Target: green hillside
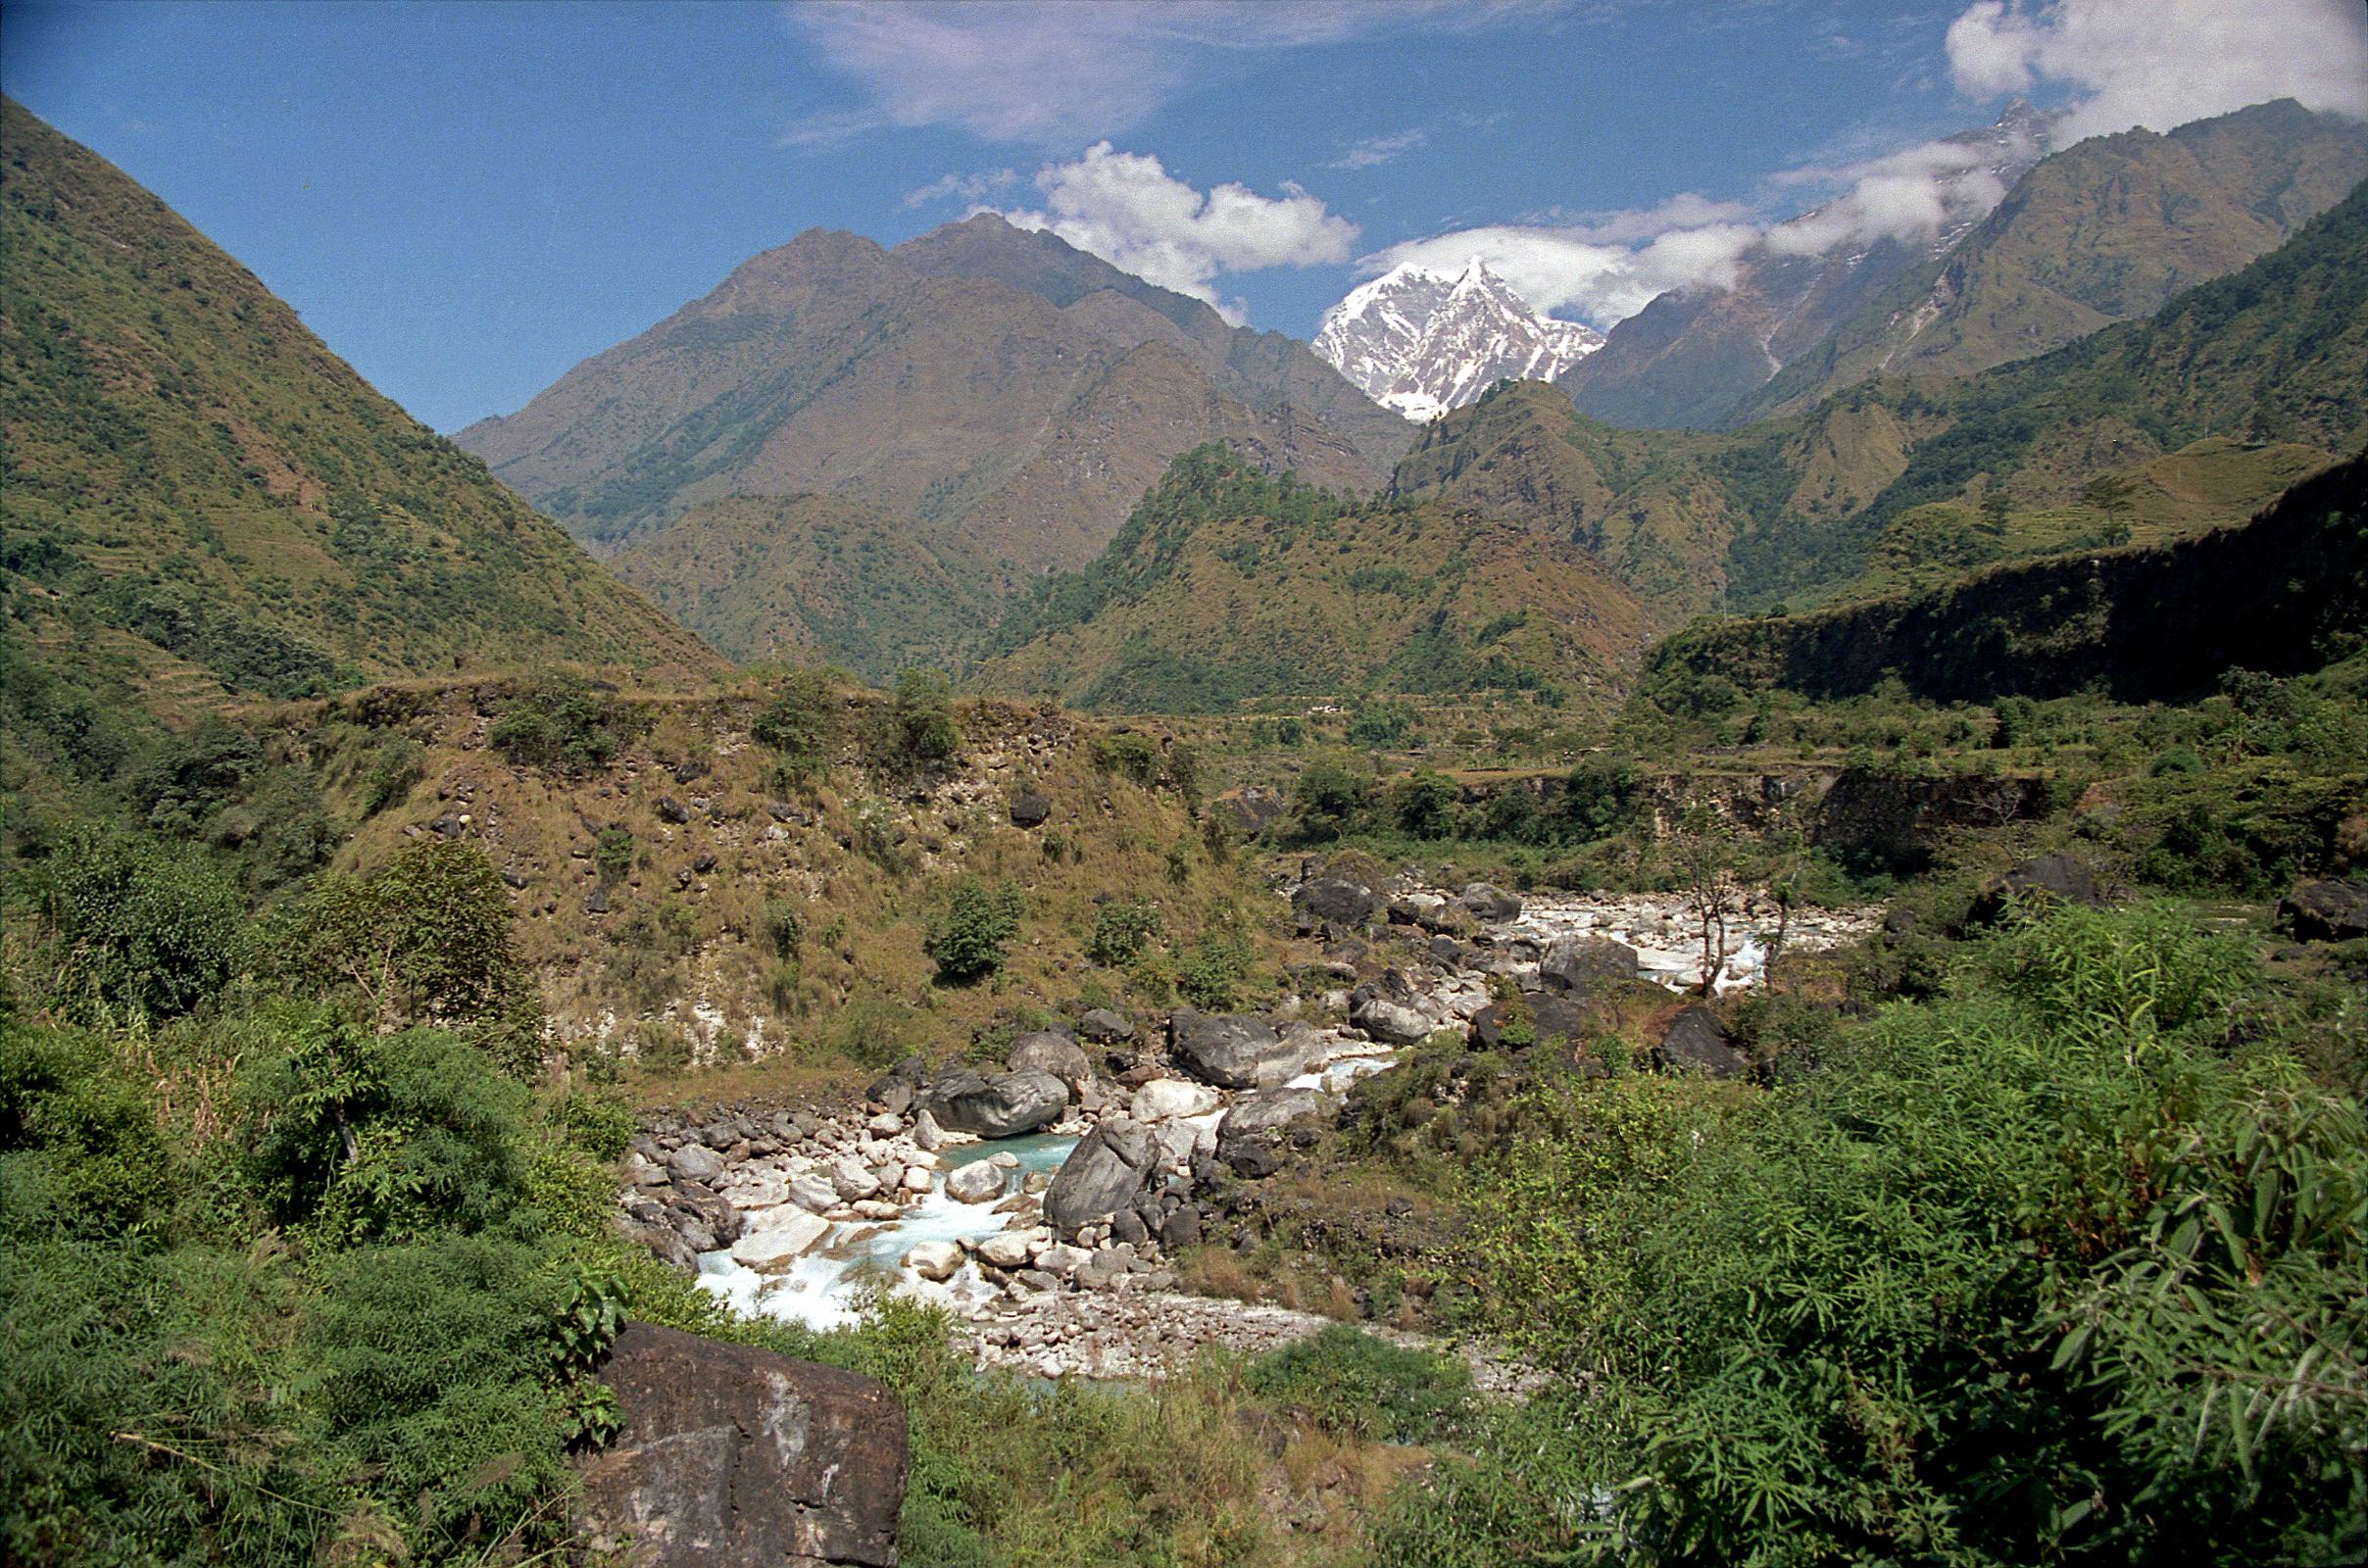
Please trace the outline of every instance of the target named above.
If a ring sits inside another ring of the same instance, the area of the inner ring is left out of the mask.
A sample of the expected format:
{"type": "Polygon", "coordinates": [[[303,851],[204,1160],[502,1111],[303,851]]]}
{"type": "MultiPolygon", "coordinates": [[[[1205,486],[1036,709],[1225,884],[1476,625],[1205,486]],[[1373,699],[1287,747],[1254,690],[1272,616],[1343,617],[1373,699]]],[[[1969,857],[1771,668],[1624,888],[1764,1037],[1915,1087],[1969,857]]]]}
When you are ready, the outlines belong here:
{"type": "Polygon", "coordinates": [[[2028,557],[2170,540],[2242,520],[2307,473],[2357,451],[2368,436],[2368,188],[2360,189],[2243,270],[2182,293],[2152,318],[2109,327],[2047,355],[1962,378],[1881,379],[1834,395],[1807,412],[1733,433],[1618,430],[1578,413],[1559,392],[1537,383],[1504,386],[1429,428],[1395,472],[1394,498],[1452,501],[1588,548],[1656,610],[1674,613],[1803,604],[1934,587],[1967,571],[2028,557]]]}
{"type": "Polygon", "coordinates": [[[1353,500],[1260,473],[1227,450],[1209,445],[1180,457],[1092,566],[1046,580],[999,625],[976,683],[989,692],[1054,695],[1086,709],[1215,712],[1260,697],[1377,692],[1438,694],[1492,691],[1580,698],[1607,689],[1660,624],[1586,548],[1456,506],[1353,500]]]}
{"type": "Polygon", "coordinates": [[[1941,702],[1990,701],[2008,695],[2055,698],[2095,689],[2130,703],[2190,700],[2234,667],[2281,676],[2313,670],[2368,646],[2368,459],[2355,459],[2306,479],[2248,523],[2159,546],[2124,548],[2000,567],[1932,592],[1876,600],[1805,614],[1700,622],[1654,649],[1645,679],[1649,688],[1717,677],[1747,688],[1782,687],[1821,700],[1863,695],[1894,679],[1916,698],[1941,702]]]}
{"type": "Polygon", "coordinates": [[[5,545],[0,551],[7,631],[38,662],[71,665],[77,681],[120,684],[133,700],[158,709],[218,701],[230,692],[289,698],[373,677],[555,659],[679,672],[714,667],[715,655],[581,554],[563,532],[494,480],[480,463],[407,416],[337,359],[256,278],[126,176],[11,102],[0,124],[5,198],[0,206],[0,425],[5,425],[5,545]]]}
{"type": "Polygon", "coordinates": [[[838,498],[807,495],[786,498],[737,497],[693,508],[668,529],[631,544],[610,562],[618,573],[729,657],[742,662],[780,659],[829,662],[882,683],[902,668],[957,661],[992,624],[1002,576],[961,531],[897,518],[838,498]]]}

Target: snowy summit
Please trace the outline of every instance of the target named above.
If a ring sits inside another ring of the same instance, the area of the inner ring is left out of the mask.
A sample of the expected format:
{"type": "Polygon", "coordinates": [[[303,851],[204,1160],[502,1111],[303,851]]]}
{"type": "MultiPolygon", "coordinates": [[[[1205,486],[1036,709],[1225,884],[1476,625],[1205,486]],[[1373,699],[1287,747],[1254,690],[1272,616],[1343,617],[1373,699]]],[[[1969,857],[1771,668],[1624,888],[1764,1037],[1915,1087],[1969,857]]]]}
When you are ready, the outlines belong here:
{"type": "Polygon", "coordinates": [[[1421,422],[1478,399],[1495,381],[1505,378],[1553,379],[1603,343],[1603,335],[1583,324],[1557,319],[1533,310],[1505,281],[1475,257],[1458,275],[1406,264],[1355,289],[1326,313],[1311,347],[1371,398],[1408,418],[1421,422]]]}

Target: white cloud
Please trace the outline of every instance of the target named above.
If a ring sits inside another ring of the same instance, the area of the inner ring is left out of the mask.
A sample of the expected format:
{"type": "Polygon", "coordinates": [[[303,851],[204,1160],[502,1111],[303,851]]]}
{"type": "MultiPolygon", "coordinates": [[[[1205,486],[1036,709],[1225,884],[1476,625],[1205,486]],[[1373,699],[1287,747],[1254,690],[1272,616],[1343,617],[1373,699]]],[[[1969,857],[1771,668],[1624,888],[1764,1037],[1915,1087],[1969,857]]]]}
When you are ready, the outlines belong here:
{"type": "Polygon", "coordinates": [[[1672,288],[1732,286],[1738,258],[1759,237],[1758,228],[1748,223],[1712,222],[1656,233],[1635,244],[1595,237],[1599,230],[1582,225],[1494,225],[1466,229],[1402,243],[1359,259],[1359,270],[1371,275],[1406,264],[1453,273],[1474,260],[1482,261],[1537,309],[1574,316],[1603,327],[1638,312],[1655,296],[1672,288]]]}
{"type": "Polygon", "coordinates": [[[1427,130],[1417,125],[1393,134],[1371,137],[1353,143],[1328,167],[1337,170],[1357,170],[1390,163],[1406,152],[1424,144],[1428,138],[1427,130]]]}
{"type": "Polygon", "coordinates": [[[1768,247],[1779,255],[1817,255],[1843,247],[1862,247],[1884,238],[1927,244],[1948,228],[1980,219],[2004,199],[2007,187],[1997,167],[2032,161],[2044,150],[2035,140],[2017,140],[2011,131],[2000,136],[1937,140],[1840,167],[1808,166],[1781,172],[1770,182],[1781,187],[1820,187],[1835,193],[1822,205],[1768,231],[1768,247]]]}
{"type": "Polygon", "coordinates": [[[1021,227],[1050,230],[1065,240],[1154,283],[1209,301],[1239,322],[1239,306],[1220,302],[1212,284],[1220,273],[1348,262],[1359,229],[1353,221],[1330,214],[1322,200],[1287,181],[1279,198],[1261,196],[1235,182],[1216,185],[1205,194],[1168,173],[1154,156],[1115,151],[1107,140],[1091,147],[1076,161],[1044,168],[1034,181],[1045,197],[1042,210],[1005,212],[1006,219],[1021,227]]]}
{"type": "Polygon", "coordinates": [[[915,208],[937,201],[956,198],[971,204],[978,204],[990,193],[1015,183],[1019,177],[1014,171],[1005,168],[986,172],[965,174],[950,172],[906,194],[904,206],[915,208]]]}
{"type": "Polygon", "coordinates": [[[1948,29],[1946,46],[1952,77],[1960,90],[1978,99],[2067,86],[2075,95],[2056,133],[2057,145],[2142,125],[2159,131],[2275,98],[2291,97],[2313,109],[2368,119],[2368,8],[2348,0],[2061,0],[2040,6],[1981,0],[1964,11],[1948,29]]]}
{"type": "Polygon", "coordinates": [[[861,81],[872,102],[868,108],[811,117],[788,132],[791,141],[819,141],[888,125],[951,124],[990,139],[1070,145],[1129,128],[1183,89],[1209,60],[1224,53],[1301,48],[1415,29],[1471,31],[1520,17],[1563,9],[1571,0],[1408,0],[1383,6],[1360,0],[1305,0],[1289,5],[1243,5],[1221,0],[1098,0],[1095,4],[1001,0],[840,0],[788,6],[790,19],[835,68],[861,81]]]}

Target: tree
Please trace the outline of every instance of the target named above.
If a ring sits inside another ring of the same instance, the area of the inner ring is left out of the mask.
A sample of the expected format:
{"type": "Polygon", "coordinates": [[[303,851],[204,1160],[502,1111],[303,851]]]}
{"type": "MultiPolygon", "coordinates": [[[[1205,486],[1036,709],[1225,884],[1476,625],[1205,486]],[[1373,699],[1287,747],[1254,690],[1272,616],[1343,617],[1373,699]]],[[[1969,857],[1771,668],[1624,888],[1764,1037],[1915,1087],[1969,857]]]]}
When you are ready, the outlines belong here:
{"type": "Polygon", "coordinates": [[[165,1019],[192,1010],[228,978],[245,905],[233,878],[211,855],[197,848],[87,826],[68,835],[43,866],[38,880],[41,913],[54,953],[53,1004],[70,1016],[165,1019]]]}
{"type": "Polygon", "coordinates": [[[775,753],[777,771],[786,782],[800,783],[824,771],[838,735],[837,693],[826,678],[814,671],[799,670],[786,675],[771,698],[751,723],[752,738],[775,753]]]}
{"type": "Polygon", "coordinates": [[[1699,802],[1687,808],[1671,843],[1682,877],[1681,893],[1700,925],[1702,954],[1700,993],[1712,996],[1729,955],[1729,919],[1740,909],[1740,887],[1734,868],[1734,845],[1731,827],[1713,806],[1699,802]]]}
{"type": "Polygon", "coordinates": [[[891,761],[909,771],[919,771],[951,759],[959,751],[962,736],[950,710],[950,689],[945,676],[935,670],[907,669],[896,676],[891,706],[888,740],[891,761]]]}

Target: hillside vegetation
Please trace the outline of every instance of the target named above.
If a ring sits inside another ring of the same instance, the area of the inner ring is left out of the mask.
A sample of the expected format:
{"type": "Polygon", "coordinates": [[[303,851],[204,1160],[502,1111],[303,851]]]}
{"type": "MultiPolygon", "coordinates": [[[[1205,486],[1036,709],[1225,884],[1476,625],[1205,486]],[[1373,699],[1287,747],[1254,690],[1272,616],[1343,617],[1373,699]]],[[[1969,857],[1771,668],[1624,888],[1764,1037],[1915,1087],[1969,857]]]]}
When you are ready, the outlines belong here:
{"type": "Polygon", "coordinates": [[[600,567],[466,454],[373,392],[247,271],[118,171],[11,103],[4,108],[6,186],[0,205],[0,421],[5,421],[5,545],[0,547],[8,633],[33,661],[133,702],[171,710],[240,696],[289,697],[391,675],[560,658],[690,676],[716,668],[715,655],[600,567]]]}
{"type": "Polygon", "coordinates": [[[1341,497],[1260,473],[1222,448],[1203,447],[1177,460],[1101,558],[1085,570],[1049,579],[1006,616],[974,680],[985,691],[1050,694],[1087,709],[1216,713],[1257,698],[1388,692],[1437,694],[1494,691],[1550,701],[1602,699],[1654,628],[1651,616],[1588,550],[1460,507],[1401,505],[1341,497]]]}
{"type": "Polygon", "coordinates": [[[992,589],[1000,573],[965,530],[899,518],[835,497],[804,495],[777,499],[742,496],[692,508],[667,529],[633,542],[609,560],[615,571],[728,657],[743,662],[782,660],[832,663],[880,683],[911,665],[961,665],[993,622],[1001,602],[992,589]]]}

